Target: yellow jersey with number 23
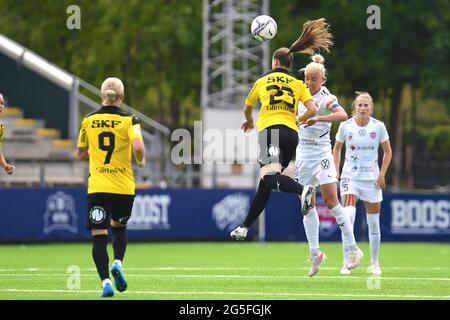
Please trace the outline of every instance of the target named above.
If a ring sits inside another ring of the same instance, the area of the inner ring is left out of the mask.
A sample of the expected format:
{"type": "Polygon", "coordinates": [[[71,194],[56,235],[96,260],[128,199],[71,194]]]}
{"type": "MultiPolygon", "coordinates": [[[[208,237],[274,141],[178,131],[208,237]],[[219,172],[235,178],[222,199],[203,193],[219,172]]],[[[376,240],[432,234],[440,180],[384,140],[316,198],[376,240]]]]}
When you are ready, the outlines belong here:
{"type": "Polygon", "coordinates": [[[259,99],[261,103],[261,107],[256,125],[258,133],[259,132],[273,125],[284,125],[298,132],[296,120],[297,110],[299,100],[303,103],[313,99],[307,86],[300,80],[292,76],[286,69],[280,68],[276,68],[259,78],[254,85],[247,97],[245,104],[253,107],[259,99]]]}

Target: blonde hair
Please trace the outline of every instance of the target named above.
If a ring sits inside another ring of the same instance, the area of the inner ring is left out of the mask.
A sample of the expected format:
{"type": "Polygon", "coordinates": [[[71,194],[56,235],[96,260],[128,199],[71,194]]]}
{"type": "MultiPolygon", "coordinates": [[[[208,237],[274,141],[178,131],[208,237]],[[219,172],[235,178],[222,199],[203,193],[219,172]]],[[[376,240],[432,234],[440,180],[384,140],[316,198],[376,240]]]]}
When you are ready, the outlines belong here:
{"type": "Polygon", "coordinates": [[[367,92],[363,91],[355,91],[356,96],[352,103],[352,115],[355,115],[356,100],[357,102],[358,98],[367,98],[369,101],[370,106],[373,113],[373,99],[371,95],[367,92]]]}
{"type": "Polygon", "coordinates": [[[121,80],[117,78],[111,77],[105,80],[102,84],[101,88],[102,104],[105,105],[119,105],[124,96],[124,86],[121,80]]]}
{"type": "Polygon", "coordinates": [[[311,69],[317,70],[320,72],[323,78],[322,84],[325,84],[327,79],[326,75],[327,73],[326,69],[324,65],[325,60],[322,55],[318,54],[314,54],[311,58],[312,62],[308,63],[305,67],[299,70],[299,72],[305,72],[308,70],[313,70],[311,69]]]}
{"type": "Polygon", "coordinates": [[[329,31],[329,24],[325,22],[325,18],[304,22],[302,32],[298,39],[288,48],[281,48],[276,50],[273,55],[273,59],[276,59],[280,61],[281,65],[290,69],[293,63],[293,53],[303,53],[312,55],[316,49],[323,49],[327,52],[330,52],[330,48],[333,44],[332,40],[333,36],[329,31]]]}

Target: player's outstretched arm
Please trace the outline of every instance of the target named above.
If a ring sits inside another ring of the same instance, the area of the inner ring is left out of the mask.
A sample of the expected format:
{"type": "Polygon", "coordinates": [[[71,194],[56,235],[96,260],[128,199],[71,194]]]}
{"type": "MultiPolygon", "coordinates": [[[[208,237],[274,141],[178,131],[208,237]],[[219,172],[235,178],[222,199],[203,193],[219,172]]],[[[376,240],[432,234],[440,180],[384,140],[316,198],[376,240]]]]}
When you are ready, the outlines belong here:
{"type": "Polygon", "coordinates": [[[317,107],[314,101],[313,100],[309,100],[304,103],[304,104],[307,109],[306,112],[301,115],[296,117],[297,123],[300,124],[304,122],[312,117],[316,115],[317,109],[317,107]]]}

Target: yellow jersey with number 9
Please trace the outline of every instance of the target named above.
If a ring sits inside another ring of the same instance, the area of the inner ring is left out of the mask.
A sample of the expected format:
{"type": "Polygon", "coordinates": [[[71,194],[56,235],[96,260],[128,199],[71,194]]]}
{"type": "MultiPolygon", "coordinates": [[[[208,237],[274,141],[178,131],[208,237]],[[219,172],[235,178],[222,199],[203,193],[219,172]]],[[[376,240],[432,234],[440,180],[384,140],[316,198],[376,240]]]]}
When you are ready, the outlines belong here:
{"type": "Polygon", "coordinates": [[[137,138],[142,139],[141,129],[138,118],[115,106],[103,106],[98,110],[91,113],[85,117],[82,123],[78,139],[78,148],[88,148],[89,152],[89,165],[88,194],[95,193],[107,193],[131,195],[135,195],[135,185],[132,167],[132,140],[137,138]]]}
{"type": "Polygon", "coordinates": [[[277,68],[264,75],[256,81],[253,87],[247,97],[245,104],[253,107],[259,99],[261,103],[261,107],[256,125],[258,133],[271,125],[284,125],[294,130],[298,131],[296,120],[297,110],[299,100],[303,103],[313,99],[308,88],[304,82],[292,76],[286,69],[281,68],[277,68]]]}

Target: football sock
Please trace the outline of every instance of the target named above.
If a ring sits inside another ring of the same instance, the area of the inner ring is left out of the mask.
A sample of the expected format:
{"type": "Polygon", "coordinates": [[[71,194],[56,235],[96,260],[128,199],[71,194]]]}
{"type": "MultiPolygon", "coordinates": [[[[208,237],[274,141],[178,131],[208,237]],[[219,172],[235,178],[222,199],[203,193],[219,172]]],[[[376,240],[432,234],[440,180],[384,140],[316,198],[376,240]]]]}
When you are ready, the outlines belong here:
{"type": "Polygon", "coordinates": [[[356,213],[356,207],[352,206],[346,206],[348,207],[344,207],[345,212],[346,212],[350,219],[352,226],[354,226],[355,219],[356,213]]]}
{"type": "Polygon", "coordinates": [[[99,276],[102,281],[109,278],[109,269],[108,265],[109,263],[109,259],[107,250],[108,236],[104,234],[92,236],[93,245],[92,254],[99,276]]]}
{"type": "Polygon", "coordinates": [[[108,278],[106,280],[105,278],[102,282],[102,287],[105,287],[106,284],[108,284],[112,285],[112,281],[108,278]]]}
{"type": "Polygon", "coordinates": [[[317,213],[316,208],[312,208],[308,214],[303,216],[303,223],[305,231],[309,245],[311,257],[317,256],[320,252],[319,241],[319,218],[317,213]]]}
{"type": "Polygon", "coordinates": [[[244,227],[249,228],[251,225],[258,217],[264,209],[270,196],[271,191],[266,185],[262,179],[261,179],[256,193],[252,201],[250,209],[248,214],[243,224],[244,227]]]}
{"type": "Polygon", "coordinates": [[[285,175],[281,175],[280,173],[275,173],[277,174],[271,174],[265,175],[263,179],[267,187],[267,188],[277,190],[282,192],[291,193],[301,194],[303,190],[303,187],[294,180],[291,178],[285,175]]]}
{"type": "Polygon", "coordinates": [[[112,227],[112,242],[114,254],[114,259],[117,260],[123,261],[128,241],[128,236],[127,229],[126,227],[122,227],[116,228],[117,227],[112,227]]]}
{"type": "MultiPolygon", "coordinates": [[[[354,226],[355,217],[356,213],[356,208],[353,206],[347,206],[343,208],[348,216],[349,216],[351,224],[352,224],[352,230],[354,226]]],[[[343,249],[344,263],[347,263],[349,259],[350,252],[347,250],[346,249],[344,245],[343,238],[342,239],[343,249]]]]}
{"type": "Polygon", "coordinates": [[[368,230],[369,236],[369,240],[371,255],[371,264],[378,264],[378,259],[381,236],[380,231],[379,217],[379,213],[372,213],[370,214],[366,214],[367,218],[368,230]]]}
{"type": "Polygon", "coordinates": [[[354,237],[353,230],[350,219],[346,213],[344,209],[341,204],[339,204],[330,210],[335,217],[337,222],[337,223],[341,230],[342,237],[342,241],[345,249],[352,252],[357,250],[356,242],[354,237]]]}

